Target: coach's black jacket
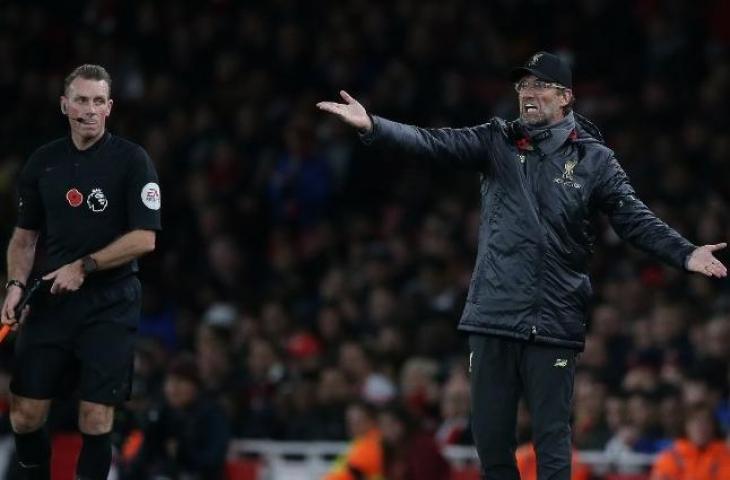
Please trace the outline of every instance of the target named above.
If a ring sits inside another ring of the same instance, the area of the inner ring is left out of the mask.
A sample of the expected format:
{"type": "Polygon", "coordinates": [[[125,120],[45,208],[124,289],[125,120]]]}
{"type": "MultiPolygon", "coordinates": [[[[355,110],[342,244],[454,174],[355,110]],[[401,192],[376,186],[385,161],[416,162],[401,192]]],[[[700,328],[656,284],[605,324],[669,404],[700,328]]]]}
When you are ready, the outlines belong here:
{"type": "Polygon", "coordinates": [[[597,209],[605,213],[616,231],[622,238],[678,268],[684,268],[686,259],[695,247],[658,218],[639,200],[612,151],[603,144],[600,134],[591,123],[576,114],[575,130],[556,150],[545,155],[537,142],[531,142],[519,123],[495,118],[483,125],[460,129],[422,129],[373,116],[373,131],[360,137],[365,144],[393,147],[453,166],[469,168],[481,173],[481,210],[477,259],[459,329],[463,331],[499,335],[583,350],[586,312],[591,286],[587,271],[593,243],[589,217],[597,209]]]}

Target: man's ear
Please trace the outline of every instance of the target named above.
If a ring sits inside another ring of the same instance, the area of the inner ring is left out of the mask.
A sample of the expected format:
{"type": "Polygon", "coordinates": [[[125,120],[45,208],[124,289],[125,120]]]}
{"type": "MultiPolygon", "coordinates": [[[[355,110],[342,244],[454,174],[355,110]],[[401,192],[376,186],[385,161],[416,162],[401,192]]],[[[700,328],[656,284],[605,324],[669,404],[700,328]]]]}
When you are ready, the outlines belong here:
{"type": "Polygon", "coordinates": [[[561,107],[569,105],[571,102],[573,97],[573,93],[571,89],[566,89],[562,91],[561,100],[561,107]]]}
{"type": "Polygon", "coordinates": [[[66,115],[67,113],[67,102],[66,97],[62,96],[60,100],[60,107],[62,114],[66,115]]]}

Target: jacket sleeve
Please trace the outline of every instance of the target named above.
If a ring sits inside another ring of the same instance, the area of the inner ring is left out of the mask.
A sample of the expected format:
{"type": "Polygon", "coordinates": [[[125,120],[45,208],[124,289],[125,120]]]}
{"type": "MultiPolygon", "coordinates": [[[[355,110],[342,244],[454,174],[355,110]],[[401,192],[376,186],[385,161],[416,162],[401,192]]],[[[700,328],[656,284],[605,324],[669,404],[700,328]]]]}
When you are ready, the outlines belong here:
{"type": "Polygon", "coordinates": [[[39,179],[41,167],[40,161],[38,156],[35,153],[28,161],[22,170],[19,178],[18,197],[18,211],[17,226],[21,228],[32,230],[40,230],[42,226],[44,217],[42,200],[39,187],[39,179]]]}
{"type": "Polygon", "coordinates": [[[371,116],[373,127],[369,133],[360,135],[361,141],[367,145],[381,146],[399,149],[404,152],[428,158],[436,163],[443,165],[488,172],[490,159],[489,150],[493,133],[491,129],[491,123],[487,123],[473,127],[456,129],[452,128],[427,129],[395,122],[376,116],[371,116]]]}
{"type": "Polygon", "coordinates": [[[668,264],[681,269],[686,269],[686,261],[688,257],[696,247],[655,215],[642,201],[637,198],[634,190],[630,183],[626,174],[615,157],[612,154],[599,176],[594,194],[599,207],[609,218],[611,224],[621,238],[631,243],[635,246],[657,257],[668,264]]]}

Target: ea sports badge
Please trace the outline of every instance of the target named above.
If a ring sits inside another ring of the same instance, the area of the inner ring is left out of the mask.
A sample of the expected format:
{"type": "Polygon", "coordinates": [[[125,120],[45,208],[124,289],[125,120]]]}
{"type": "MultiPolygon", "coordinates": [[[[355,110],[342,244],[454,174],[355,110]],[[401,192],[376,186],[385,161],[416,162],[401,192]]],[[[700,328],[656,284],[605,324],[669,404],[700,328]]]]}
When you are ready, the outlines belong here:
{"type": "Polygon", "coordinates": [[[79,207],[83,202],[83,195],[77,188],[72,188],[66,192],[66,199],[69,205],[73,207],[79,207]]]}
{"type": "Polygon", "coordinates": [[[161,196],[159,187],[157,183],[151,182],[144,185],[141,191],[141,199],[144,205],[148,208],[152,210],[159,210],[161,206],[161,196]]]}

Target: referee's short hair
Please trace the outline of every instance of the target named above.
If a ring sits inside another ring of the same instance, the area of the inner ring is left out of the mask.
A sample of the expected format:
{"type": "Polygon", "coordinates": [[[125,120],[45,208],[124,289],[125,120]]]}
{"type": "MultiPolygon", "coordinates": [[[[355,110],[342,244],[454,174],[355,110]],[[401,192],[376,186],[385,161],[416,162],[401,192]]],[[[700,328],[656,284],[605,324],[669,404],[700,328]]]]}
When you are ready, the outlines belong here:
{"type": "Polygon", "coordinates": [[[92,80],[103,81],[107,83],[109,91],[109,95],[111,95],[111,90],[112,82],[111,77],[105,68],[99,65],[91,64],[84,64],[74,69],[64,80],[64,95],[67,94],[69,86],[76,78],[80,78],[92,80]]]}

